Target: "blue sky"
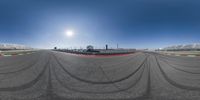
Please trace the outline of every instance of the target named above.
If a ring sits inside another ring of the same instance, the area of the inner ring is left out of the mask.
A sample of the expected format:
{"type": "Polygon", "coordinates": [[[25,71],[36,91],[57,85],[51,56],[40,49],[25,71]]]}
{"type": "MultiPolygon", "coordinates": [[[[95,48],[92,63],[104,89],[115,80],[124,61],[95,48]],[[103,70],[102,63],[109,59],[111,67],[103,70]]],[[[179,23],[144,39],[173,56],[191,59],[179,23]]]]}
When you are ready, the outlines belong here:
{"type": "Polygon", "coordinates": [[[39,48],[52,48],[55,46],[62,48],[76,47],[77,48],[84,47],[89,44],[93,45],[98,48],[103,48],[106,43],[111,47],[115,48],[118,43],[120,47],[129,48],[157,48],[164,47],[176,44],[187,44],[200,42],[200,15],[199,11],[200,7],[200,2],[197,0],[0,0],[0,43],[17,43],[39,48]],[[73,30],[75,34],[70,38],[65,35],[66,30],[73,30]]]}

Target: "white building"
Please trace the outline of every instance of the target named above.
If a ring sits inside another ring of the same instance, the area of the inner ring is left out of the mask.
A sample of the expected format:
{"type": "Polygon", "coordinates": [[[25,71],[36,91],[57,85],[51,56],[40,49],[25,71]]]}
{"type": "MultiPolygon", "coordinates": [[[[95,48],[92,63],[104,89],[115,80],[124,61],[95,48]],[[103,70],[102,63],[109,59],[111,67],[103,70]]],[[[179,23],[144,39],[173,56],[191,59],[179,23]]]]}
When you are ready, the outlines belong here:
{"type": "Polygon", "coordinates": [[[180,45],[176,45],[167,47],[162,49],[163,50],[199,50],[200,48],[200,43],[196,43],[194,44],[180,45]]]}
{"type": "Polygon", "coordinates": [[[9,50],[7,49],[12,50],[17,49],[15,50],[24,49],[33,49],[31,48],[23,45],[15,44],[10,44],[4,43],[0,43],[0,50],[9,50]]]}

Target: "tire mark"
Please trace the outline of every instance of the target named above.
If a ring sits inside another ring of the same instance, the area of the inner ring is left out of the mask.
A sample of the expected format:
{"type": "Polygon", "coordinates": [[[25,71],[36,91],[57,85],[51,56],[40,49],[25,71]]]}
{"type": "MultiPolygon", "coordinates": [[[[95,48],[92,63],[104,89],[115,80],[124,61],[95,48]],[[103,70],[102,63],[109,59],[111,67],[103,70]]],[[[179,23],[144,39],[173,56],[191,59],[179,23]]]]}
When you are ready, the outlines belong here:
{"type": "MultiPolygon", "coordinates": [[[[136,59],[139,55],[140,56],[139,54],[132,56],[124,60],[123,58],[123,61],[120,62],[116,64],[105,65],[108,66],[112,66],[124,64],[124,61],[128,62],[127,63],[131,62],[132,59],[136,59]]],[[[64,62],[69,63],[69,61],[66,61],[61,58],[60,59],[64,62]]],[[[121,57],[120,59],[122,59],[121,57]]]]}
{"type": "Polygon", "coordinates": [[[186,73],[193,74],[200,74],[200,72],[193,72],[184,70],[180,68],[178,68],[173,65],[169,63],[165,60],[161,60],[164,62],[168,65],[176,70],[178,70],[186,73]]]}
{"type": "Polygon", "coordinates": [[[54,57],[61,68],[68,74],[72,77],[80,81],[87,82],[85,83],[98,84],[111,84],[125,80],[129,78],[135,74],[135,73],[139,71],[146,61],[147,60],[147,56],[145,59],[142,63],[141,65],[140,63],[140,65],[135,71],[123,78],[117,80],[104,82],[100,82],[94,81],[83,79],[79,77],[78,77],[75,75],[74,75],[64,68],[64,67],[60,62],[54,54],[54,57]]]}
{"type": "MultiPolygon", "coordinates": [[[[99,66],[99,67],[103,73],[106,78],[110,81],[112,82],[112,80],[106,73],[102,67],[103,66],[99,66]]],[[[119,88],[121,87],[117,85],[115,81],[113,84],[114,88],[115,87],[117,88],[115,89],[122,90],[124,89],[119,88]]],[[[145,60],[145,65],[143,66],[145,67],[146,64],[149,68],[148,61],[148,56],[146,62],[145,60]]],[[[148,79],[148,83],[150,83],[150,77],[148,79]]],[[[147,72],[149,72],[149,76],[150,75],[150,71],[147,72]]],[[[150,85],[148,88],[149,90],[150,85]]],[[[144,69],[143,67],[143,71],[144,69]]],[[[148,89],[147,91],[149,91],[148,89]]],[[[125,91],[126,90],[124,90],[124,91],[125,91]]]]}
{"type": "Polygon", "coordinates": [[[147,61],[148,74],[147,85],[146,92],[141,96],[135,98],[132,100],[149,100],[151,96],[151,74],[150,65],[150,61],[147,61]]]}
{"type": "Polygon", "coordinates": [[[171,79],[167,76],[163,69],[162,69],[157,57],[156,56],[155,54],[154,56],[156,60],[156,62],[162,74],[167,81],[172,85],[179,88],[183,89],[196,91],[200,91],[200,87],[187,86],[185,85],[179,84],[171,79]]]}
{"type": "Polygon", "coordinates": [[[83,93],[98,94],[105,94],[116,93],[125,91],[135,86],[141,79],[144,72],[144,66],[143,69],[140,75],[132,85],[126,88],[118,90],[110,91],[104,92],[106,91],[102,92],[96,91],[92,91],[80,90],[72,88],[71,87],[66,85],[63,81],[61,81],[55,71],[54,69],[53,71],[56,79],[61,85],[62,86],[67,89],[73,91],[83,93]]]}
{"type": "MultiPolygon", "coordinates": [[[[178,62],[174,63],[176,61],[173,60],[174,65],[177,65],[185,67],[189,68],[187,67],[192,68],[199,68],[199,66],[188,66],[180,64],[176,63],[178,62]]],[[[167,57],[164,55],[160,55],[159,56],[164,58],[162,59],[167,59],[169,63],[171,59],[167,57]]],[[[172,59],[173,59],[173,58],[172,57],[172,59]]],[[[177,60],[177,59],[176,58],[176,60],[177,60]]],[[[180,61],[179,60],[179,62],[180,62],[180,61]]]]}
{"type": "MultiPolygon", "coordinates": [[[[15,65],[21,63],[25,62],[23,61],[25,60],[20,60],[20,62],[17,61],[15,62],[3,65],[0,66],[0,68],[2,68],[6,66],[10,66],[15,65]]],[[[26,54],[25,56],[27,56],[26,54]]],[[[29,54],[29,56],[30,56],[30,55],[29,54]]]]}
{"type": "Polygon", "coordinates": [[[0,87],[0,91],[16,91],[23,90],[32,86],[38,82],[45,73],[46,70],[49,64],[49,58],[48,60],[41,72],[35,79],[27,83],[20,86],[9,87],[1,88],[0,87]]]}
{"type": "Polygon", "coordinates": [[[48,81],[47,85],[48,83],[46,93],[46,99],[49,100],[53,100],[53,89],[52,82],[51,78],[52,80],[51,71],[51,63],[50,66],[48,68],[48,81]]]}
{"type": "Polygon", "coordinates": [[[108,94],[122,92],[127,90],[135,86],[142,78],[144,72],[145,66],[143,66],[142,70],[140,71],[142,71],[139,76],[135,81],[133,84],[126,88],[118,90],[110,91],[105,92],[104,90],[104,92],[94,91],[80,90],[73,88],[69,86],[59,79],[59,78],[55,70],[55,67],[53,67],[54,69],[53,68],[53,73],[55,77],[55,78],[61,85],[62,86],[67,89],[75,92],[83,93],[98,94],[108,94]]]}
{"type": "Polygon", "coordinates": [[[2,72],[0,73],[1,75],[6,74],[12,74],[20,72],[28,69],[32,67],[37,64],[36,61],[37,63],[39,59],[36,59],[35,61],[30,64],[30,66],[22,68],[16,71],[4,72],[6,73],[2,72]]]}
{"type": "Polygon", "coordinates": [[[125,63],[124,61],[126,61],[126,63],[130,63],[132,60],[138,58],[139,54],[138,55],[134,55],[134,56],[127,59],[125,59],[125,60],[115,64],[106,65],[106,66],[110,66],[121,65],[125,63]]]}
{"type": "MultiPolygon", "coordinates": [[[[111,82],[112,82],[112,80],[106,73],[100,65],[99,67],[101,71],[102,71],[104,75],[107,79],[108,80],[111,82]]],[[[113,86],[117,88],[115,89],[121,90],[121,89],[117,84],[113,83],[113,86]]]]}

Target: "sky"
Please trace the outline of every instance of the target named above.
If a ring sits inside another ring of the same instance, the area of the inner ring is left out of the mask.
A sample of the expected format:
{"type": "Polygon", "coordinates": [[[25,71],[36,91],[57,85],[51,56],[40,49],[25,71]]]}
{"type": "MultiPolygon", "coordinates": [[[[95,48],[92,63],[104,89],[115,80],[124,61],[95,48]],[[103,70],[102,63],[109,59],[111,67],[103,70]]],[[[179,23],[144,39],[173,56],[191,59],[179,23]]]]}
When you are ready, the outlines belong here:
{"type": "Polygon", "coordinates": [[[104,48],[106,43],[107,44],[114,49],[118,43],[120,48],[162,48],[168,46],[180,44],[200,43],[200,1],[196,0],[0,0],[0,43],[10,43],[21,44],[37,48],[51,48],[55,47],[62,48],[84,48],[88,45],[92,45],[96,48],[104,48]],[[74,35],[70,37],[65,35],[67,30],[73,30],[74,35]]]}

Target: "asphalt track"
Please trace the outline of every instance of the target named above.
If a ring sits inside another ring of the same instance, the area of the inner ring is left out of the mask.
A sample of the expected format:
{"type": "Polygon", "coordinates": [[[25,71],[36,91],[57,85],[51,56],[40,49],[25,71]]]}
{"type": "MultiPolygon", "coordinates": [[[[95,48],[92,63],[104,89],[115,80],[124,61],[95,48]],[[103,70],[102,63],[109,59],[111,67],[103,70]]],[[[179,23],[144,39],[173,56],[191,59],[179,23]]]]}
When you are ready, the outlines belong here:
{"type": "Polygon", "coordinates": [[[9,57],[0,57],[0,100],[200,100],[200,57],[181,57],[171,56],[148,52],[140,52],[124,56],[96,57],[77,56],[65,53],[52,51],[38,51],[33,54],[9,57]]]}

